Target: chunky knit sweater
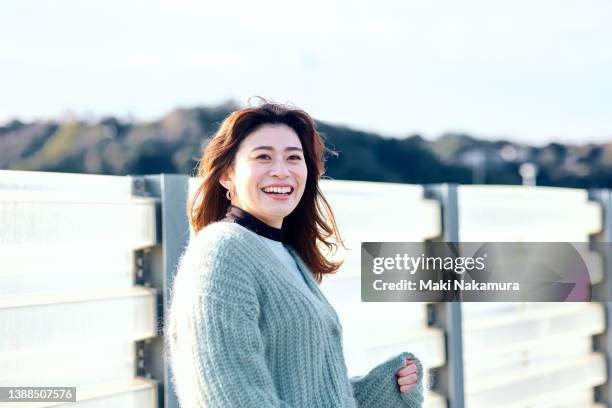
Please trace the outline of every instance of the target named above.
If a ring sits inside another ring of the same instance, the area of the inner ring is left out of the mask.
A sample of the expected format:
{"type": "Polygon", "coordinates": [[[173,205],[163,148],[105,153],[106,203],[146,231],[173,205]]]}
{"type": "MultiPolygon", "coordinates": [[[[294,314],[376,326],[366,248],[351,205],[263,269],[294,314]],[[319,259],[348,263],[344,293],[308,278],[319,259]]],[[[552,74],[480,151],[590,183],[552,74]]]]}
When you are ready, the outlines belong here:
{"type": "Polygon", "coordinates": [[[208,225],[191,239],[180,260],[171,295],[171,305],[166,325],[166,351],[173,373],[172,381],[181,407],[250,408],[338,408],[373,407],[408,408],[421,407],[423,400],[423,369],[419,360],[412,353],[405,352],[392,356],[362,376],[349,378],[342,350],[342,326],[336,313],[319,288],[312,274],[292,247],[287,246],[307,284],[298,285],[284,273],[279,273],[279,268],[286,268],[266,245],[251,231],[237,224],[217,222],[208,225]],[[404,366],[407,358],[413,359],[418,369],[417,386],[408,392],[400,393],[396,372],[404,366]]]}

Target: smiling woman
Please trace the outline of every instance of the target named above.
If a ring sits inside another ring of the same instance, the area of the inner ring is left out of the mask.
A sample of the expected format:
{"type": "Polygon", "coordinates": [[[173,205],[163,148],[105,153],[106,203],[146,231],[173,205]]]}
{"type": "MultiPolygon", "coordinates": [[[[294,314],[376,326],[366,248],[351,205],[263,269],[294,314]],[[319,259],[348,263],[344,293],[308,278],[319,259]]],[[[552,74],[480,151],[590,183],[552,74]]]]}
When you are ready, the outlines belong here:
{"type": "Polygon", "coordinates": [[[189,220],[196,233],[182,255],[172,287],[171,304],[165,329],[166,351],[173,373],[173,385],[182,407],[336,407],[340,408],[371,407],[420,407],[423,401],[422,366],[412,353],[402,352],[381,363],[364,376],[349,378],[342,349],[342,325],[334,309],[319,288],[323,277],[338,270],[342,263],[329,261],[319,248],[337,249],[336,241],[342,244],[331,208],[317,186],[323,171],[324,144],[311,117],[305,111],[265,102],[262,106],[236,111],[227,118],[206,148],[198,170],[203,181],[188,205],[189,220]]]}
{"type": "Polygon", "coordinates": [[[273,227],[281,228],[284,219],[298,204],[304,192],[308,172],[300,139],[295,131],[286,124],[263,124],[243,140],[236,154],[232,168],[221,177],[221,184],[228,190],[232,205],[239,207],[273,227]]]}

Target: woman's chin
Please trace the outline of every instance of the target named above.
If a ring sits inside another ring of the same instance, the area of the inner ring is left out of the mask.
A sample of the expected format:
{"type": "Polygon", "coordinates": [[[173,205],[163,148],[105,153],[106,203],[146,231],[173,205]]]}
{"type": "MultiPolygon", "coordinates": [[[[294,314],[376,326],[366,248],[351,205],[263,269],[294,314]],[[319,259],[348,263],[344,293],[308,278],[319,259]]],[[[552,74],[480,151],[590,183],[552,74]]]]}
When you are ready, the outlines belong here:
{"type": "Polygon", "coordinates": [[[270,208],[273,206],[268,206],[269,211],[266,211],[266,216],[270,219],[282,219],[289,215],[294,210],[295,206],[291,205],[286,205],[284,206],[278,206],[274,208],[270,208]]]}

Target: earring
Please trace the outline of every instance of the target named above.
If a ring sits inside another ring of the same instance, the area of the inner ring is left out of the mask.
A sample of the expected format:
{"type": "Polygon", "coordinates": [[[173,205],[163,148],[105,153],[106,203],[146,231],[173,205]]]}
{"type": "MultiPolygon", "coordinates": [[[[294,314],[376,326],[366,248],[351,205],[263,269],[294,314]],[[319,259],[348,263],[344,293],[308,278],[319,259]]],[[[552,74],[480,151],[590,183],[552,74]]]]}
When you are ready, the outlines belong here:
{"type": "Polygon", "coordinates": [[[231,196],[229,188],[226,192],[226,197],[230,202],[231,200],[231,196]]]}

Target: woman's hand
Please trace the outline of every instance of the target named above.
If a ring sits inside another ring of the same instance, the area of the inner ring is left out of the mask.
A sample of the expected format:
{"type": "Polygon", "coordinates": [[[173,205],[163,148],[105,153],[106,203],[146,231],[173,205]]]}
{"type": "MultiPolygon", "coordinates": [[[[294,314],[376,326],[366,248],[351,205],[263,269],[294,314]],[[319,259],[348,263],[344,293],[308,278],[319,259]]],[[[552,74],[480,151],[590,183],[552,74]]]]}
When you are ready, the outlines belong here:
{"type": "Polygon", "coordinates": [[[416,384],[418,376],[416,364],[410,359],[406,359],[406,367],[401,368],[397,372],[398,377],[397,382],[400,388],[400,392],[407,392],[411,390],[416,384]]]}

